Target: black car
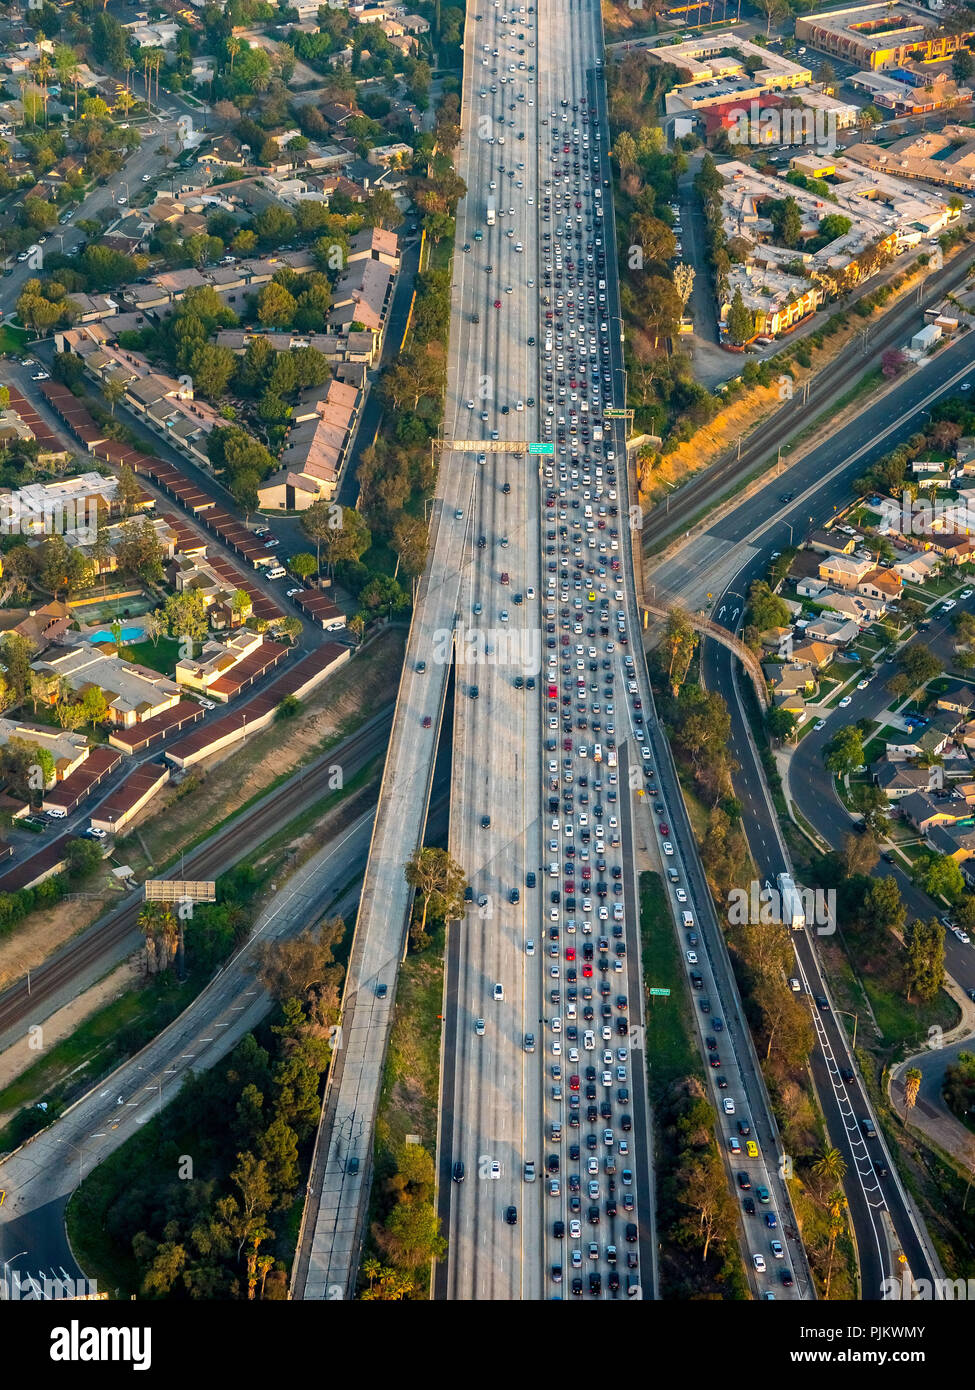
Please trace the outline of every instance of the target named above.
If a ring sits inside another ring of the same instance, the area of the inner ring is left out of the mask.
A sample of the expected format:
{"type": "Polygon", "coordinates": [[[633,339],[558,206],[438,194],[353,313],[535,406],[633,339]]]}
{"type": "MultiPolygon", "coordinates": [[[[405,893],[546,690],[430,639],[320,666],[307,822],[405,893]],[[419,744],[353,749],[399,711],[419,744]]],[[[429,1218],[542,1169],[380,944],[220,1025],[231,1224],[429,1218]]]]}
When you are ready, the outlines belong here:
{"type": "Polygon", "coordinates": [[[750,1198],[743,1199],[743,1208],[746,1214],[749,1215],[754,1216],[756,1211],[754,1199],[750,1198]]]}
{"type": "Polygon", "coordinates": [[[517,1223],[517,1209],[513,1204],[505,1209],[504,1218],[506,1223],[511,1226],[515,1226],[517,1223]]]}
{"type": "Polygon", "coordinates": [[[590,1205],[588,1209],[588,1220],[590,1225],[595,1226],[599,1224],[600,1218],[600,1214],[599,1207],[595,1205],[590,1205]]]}
{"type": "Polygon", "coordinates": [[[841,1078],[847,1083],[852,1083],[855,1079],[855,1074],[852,1068],[844,1067],[840,1069],[841,1078]]]}
{"type": "Polygon", "coordinates": [[[526,874],[526,886],[533,889],[536,885],[536,875],[534,871],[528,871],[526,874]]]}
{"type": "Polygon", "coordinates": [[[571,1291],[573,1296],[582,1296],[583,1292],[583,1281],[582,1277],[577,1275],[573,1277],[571,1284],[571,1291]]]}
{"type": "Polygon", "coordinates": [[[620,1121],[621,1129],[625,1132],[631,1131],[632,1127],[632,1120],[630,1114],[622,1114],[620,1121]]]}
{"type": "Polygon", "coordinates": [[[512,904],[517,904],[520,900],[520,893],[517,888],[513,888],[510,892],[509,899],[512,904]]]}
{"type": "Polygon", "coordinates": [[[555,1239],[564,1239],[565,1233],[565,1223],[561,1220],[554,1221],[553,1234],[555,1239]]]}
{"type": "Polygon", "coordinates": [[[638,1228],[635,1222],[628,1222],[625,1228],[625,1238],[628,1243],[635,1243],[638,1238],[638,1228]]]}
{"type": "Polygon", "coordinates": [[[829,1003],[825,996],[817,995],[815,997],[815,1001],[820,1010],[828,1012],[830,1008],[829,1003]]]}
{"type": "Polygon", "coordinates": [[[595,1296],[601,1295],[601,1276],[597,1271],[589,1274],[589,1281],[590,1293],[595,1296]]]}
{"type": "Polygon", "coordinates": [[[458,1160],[453,1164],[452,1177],[454,1182],[459,1183],[463,1182],[465,1178],[465,1166],[463,1161],[458,1160]]]}
{"type": "Polygon", "coordinates": [[[794,1282],[792,1272],[787,1268],[783,1268],[781,1271],[780,1276],[783,1286],[788,1287],[792,1287],[794,1282]]]}
{"type": "Polygon", "coordinates": [[[739,1171],[736,1176],[739,1188],[742,1190],[750,1190],[751,1186],[751,1183],[749,1175],[746,1171],[739,1171]]]}

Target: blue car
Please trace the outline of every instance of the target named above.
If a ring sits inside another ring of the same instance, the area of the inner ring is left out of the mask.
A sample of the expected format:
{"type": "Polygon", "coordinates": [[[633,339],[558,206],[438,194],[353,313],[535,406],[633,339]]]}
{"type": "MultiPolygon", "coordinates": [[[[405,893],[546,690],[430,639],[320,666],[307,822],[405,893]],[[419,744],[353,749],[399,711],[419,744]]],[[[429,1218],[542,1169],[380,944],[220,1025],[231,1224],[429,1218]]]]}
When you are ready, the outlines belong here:
{"type": "Polygon", "coordinates": [[[765,1222],[768,1228],[776,1228],[777,1224],[777,1219],[775,1213],[770,1211],[765,1216],[765,1222]]]}

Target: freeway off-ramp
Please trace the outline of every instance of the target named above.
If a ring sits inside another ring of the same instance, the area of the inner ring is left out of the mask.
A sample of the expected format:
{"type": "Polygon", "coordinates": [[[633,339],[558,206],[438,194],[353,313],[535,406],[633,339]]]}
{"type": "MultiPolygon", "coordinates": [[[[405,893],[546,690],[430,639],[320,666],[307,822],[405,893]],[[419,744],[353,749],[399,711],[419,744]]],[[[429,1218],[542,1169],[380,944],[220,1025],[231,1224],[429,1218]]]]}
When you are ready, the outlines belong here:
{"type": "MultiPolygon", "coordinates": [[[[820,524],[850,500],[850,481],[918,425],[918,414],[957,389],[971,374],[971,339],[963,338],[863,412],[847,431],[819,447],[760,492],[730,510],[702,534],[670,555],[667,566],[667,595],[694,607],[707,602],[715,619],[735,632],[741,625],[745,598],[751,583],[767,574],[771,554],[798,540],[811,524],[820,524]],[[793,502],[784,506],[777,492],[781,485],[798,494],[793,502]]],[[[894,1246],[899,1242],[916,1277],[933,1277],[941,1271],[923,1225],[879,1141],[866,1141],[862,1120],[872,1112],[859,1076],[845,1082],[841,1072],[853,1069],[848,1040],[834,1011],[815,1014],[817,1044],[813,1057],[813,1075],[832,1139],[847,1161],[846,1191],[858,1246],[863,1297],[879,1297],[883,1279],[892,1272],[894,1246]]],[[[732,716],[731,750],[739,767],[734,784],[745,811],[749,843],[762,879],[773,883],[777,873],[791,870],[764,787],[763,776],[741,703],[733,659],[726,648],[705,642],[702,668],[707,685],[723,694],[732,716]]],[[[833,731],[828,720],[826,730],[808,733],[793,756],[790,772],[791,791],[803,814],[831,845],[838,846],[852,824],[849,814],[840,804],[822,762],[822,747],[833,731]]],[[[796,936],[797,970],[810,995],[828,996],[809,934],[796,936]]],[[[950,937],[947,946],[949,970],[966,988],[975,987],[975,973],[969,953],[950,937]]],[[[875,714],[884,700],[879,686],[855,694],[845,721],[875,714]]],[[[896,874],[910,913],[928,912],[930,907],[901,871],[881,864],[876,872],[896,874]]],[[[932,643],[947,646],[946,619],[935,619],[932,643]]]]}

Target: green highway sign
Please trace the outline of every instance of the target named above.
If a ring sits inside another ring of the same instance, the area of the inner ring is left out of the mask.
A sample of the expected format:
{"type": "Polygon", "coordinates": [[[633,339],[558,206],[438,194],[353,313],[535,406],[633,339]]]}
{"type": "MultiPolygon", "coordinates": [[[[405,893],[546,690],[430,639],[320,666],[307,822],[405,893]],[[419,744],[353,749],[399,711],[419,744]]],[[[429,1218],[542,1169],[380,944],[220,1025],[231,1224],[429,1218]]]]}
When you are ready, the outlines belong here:
{"type": "Polygon", "coordinates": [[[626,409],[618,408],[612,408],[604,410],[604,417],[616,419],[619,418],[625,418],[629,413],[626,409]]]}
{"type": "Polygon", "coordinates": [[[671,993],[670,988],[661,988],[651,987],[648,991],[649,996],[656,996],[669,997],[671,993]]]}
{"type": "Polygon", "coordinates": [[[530,455],[554,455],[554,443],[532,442],[528,446],[528,451],[530,455]]]}

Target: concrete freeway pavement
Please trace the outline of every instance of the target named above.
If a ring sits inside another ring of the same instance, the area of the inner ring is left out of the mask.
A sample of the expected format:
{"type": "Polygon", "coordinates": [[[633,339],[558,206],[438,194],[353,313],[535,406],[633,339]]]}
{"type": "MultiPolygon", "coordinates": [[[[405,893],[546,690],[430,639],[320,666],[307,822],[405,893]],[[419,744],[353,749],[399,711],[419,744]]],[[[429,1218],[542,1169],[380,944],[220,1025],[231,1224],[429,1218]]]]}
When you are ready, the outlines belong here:
{"type": "MultiPolygon", "coordinates": [[[[406,651],[343,1001],[344,1049],[329,1081],[313,1166],[320,1176],[304,1215],[300,1246],[292,1274],[292,1296],[304,1298],[351,1297],[354,1289],[371,1173],[372,1134],[395,993],[397,968],[405,947],[412,895],[402,868],[422,841],[452,655],[452,635],[463,608],[462,587],[470,560],[473,482],[469,456],[447,450],[442,454],[436,489],[427,568],[418,590],[406,651]],[[347,1134],[357,1133],[364,1162],[357,1173],[347,1173],[347,1134]],[[389,993],[380,1000],[375,992],[379,984],[386,984],[389,993]]],[[[452,314],[452,340],[458,334],[457,311],[452,314]]]]}
{"type": "MultiPolygon", "coordinates": [[[[541,588],[539,480],[531,460],[505,458],[487,451],[476,485],[477,532],[487,543],[474,551],[463,619],[499,646],[505,635],[498,608],[523,591],[526,601],[510,611],[531,661],[458,667],[456,746],[455,773],[451,849],[469,872],[479,906],[451,931],[440,1172],[450,1243],[445,1267],[438,1271],[438,1293],[451,1298],[540,1298],[553,1264],[566,1265],[566,1243],[553,1237],[552,1223],[569,1215],[563,1186],[555,1199],[546,1195],[545,1157],[556,1153],[564,1185],[569,1135],[554,1141],[548,1133],[553,1120],[565,1121],[560,1102],[555,1102],[550,1047],[553,1010],[543,991],[550,979],[544,890],[552,885],[542,864],[540,695],[515,688],[514,675],[539,675],[541,616],[535,585],[541,588]],[[472,1181],[450,1185],[451,1166],[459,1157],[472,1181]],[[518,1226],[512,1231],[501,1220],[505,1205],[518,1207],[518,1226]],[[524,1184],[524,1162],[535,1162],[537,1180],[524,1184]],[[504,1003],[490,998],[494,981],[504,984],[504,1003]],[[526,868],[537,872],[538,888],[525,889],[526,868]],[[497,587],[501,568],[511,573],[508,589],[497,587]],[[502,1169],[496,1186],[489,1176],[494,1157],[502,1169]],[[486,1020],[483,1038],[473,1031],[478,1016],[486,1020]],[[535,1035],[535,1051],[525,1052],[524,1036],[535,1035]],[[518,888],[522,901],[510,904],[511,889],[518,888]]],[[[538,309],[541,181],[537,164],[551,110],[587,97],[586,74],[598,53],[593,9],[575,3],[540,8],[536,49],[526,44],[526,58],[537,57],[537,84],[517,75],[495,111],[527,132],[513,194],[504,193],[513,137],[508,124],[487,127],[506,138],[505,155],[485,137],[469,150],[462,171],[470,191],[458,227],[458,245],[472,244],[455,259],[455,289],[463,312],[459,374],[448,404],[447,434],[476,438],[487,423],[509,440],[539,437],[538,406],[516,411],[516,400],[542,399],[537,351],[529,351],[528,336],[542,335],[538,309]],[[467,400],[480,401],[483,382],[488,384],[489,421],[471,426],[467,400]],[[493,175],[497,184],[498,223],[486,229],[483,213],[493,175]],[[553,41],[556,33],[573,35],[571,66],[553,41]],[[481,323],[473,325],[466,309],[472,303],[481,323]],[[501,297],[505,328],[493,305],[501,297]],[[475,243],[472,230],[480,225],[485,239],[475,243]]],[[[652,1231],[643,1062],[634,1066],[636,1170],[646,1231],[652,1231]]],[[[485,45],[506,56],[511,33],[489,9],[466,47],[468,110],[485,45]]],[[[639,949],[631,924],[628,991],[639,1019],[639,949]]],[[[527,16],[511,22],[530,36],[536,32],[527,16]]],[[[620,1236],[610,1229],[599,1235],[624,1249],[620,1236]]],[[[631,907],[636,901],[632,870],[626,883],[631,907]]],[[[551,911],[565,931],[564,907],[551,911]]]]}

